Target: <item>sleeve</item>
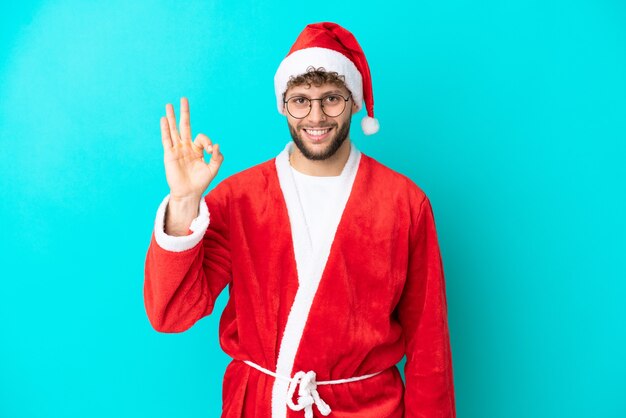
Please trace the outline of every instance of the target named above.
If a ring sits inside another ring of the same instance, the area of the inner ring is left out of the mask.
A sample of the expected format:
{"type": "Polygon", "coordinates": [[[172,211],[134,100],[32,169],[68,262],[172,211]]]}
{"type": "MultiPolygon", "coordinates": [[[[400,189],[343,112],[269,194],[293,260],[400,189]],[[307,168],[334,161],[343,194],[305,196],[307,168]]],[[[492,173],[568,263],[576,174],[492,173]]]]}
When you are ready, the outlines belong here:
{"type": "Polygon", "coordinates": [[[405,383],[405,392],[404,401],[406,418],[456,418],[451,349],[447,317],[447,305],[443,267],[432,208],[428,197],[423,195],[416,217],[413,211],[411,225],[407,276],[404,289],[398,305],[398,317],[403,330],[407,360],[404,367],[405,383]]]}
{"type": "Polygon", "coordinates": [[[144,281],[144,304],[149,321],[155,330],[169,333],[182,332],[188,329],[200,319],[212,313],[216,299],[231,280],[231,262],[228,231],[228,198],[220,183],[201,200],[198,217],[191,223],[189,235],[177,237],[168,235],[164,232],[164,220],[170,195],[165,197],[158,209],[153,232],[145,260],[144,281]]]}

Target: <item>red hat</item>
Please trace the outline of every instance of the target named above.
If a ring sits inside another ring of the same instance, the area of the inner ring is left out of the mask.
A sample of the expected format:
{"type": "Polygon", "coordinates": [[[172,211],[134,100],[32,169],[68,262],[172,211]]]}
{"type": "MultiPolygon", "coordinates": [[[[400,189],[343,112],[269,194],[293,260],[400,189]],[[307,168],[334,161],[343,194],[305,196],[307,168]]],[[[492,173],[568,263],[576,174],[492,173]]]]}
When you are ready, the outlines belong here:
{"type": "Polygon", "coordinates": [[[374,118],[373,107],[373,96],[370,70],[363,51],[352,33],[335,23],[327,22],[308,24],[293,45],[287,56],[280,64],[274,78],[275,91],[278,109],[281,114],[285,114],[283,98],[290,77],[306,73],[308,67],[312,66],[316,68],[322,67],[327,71],[333,71],[344,76],[346,85],[352,94],[356,106],[360,110],[364,100],[367,112],[367,116],[362,120],[361,124],[364,134],[369,135],[378,132],[379,128],[378,120],[374,118]]]}

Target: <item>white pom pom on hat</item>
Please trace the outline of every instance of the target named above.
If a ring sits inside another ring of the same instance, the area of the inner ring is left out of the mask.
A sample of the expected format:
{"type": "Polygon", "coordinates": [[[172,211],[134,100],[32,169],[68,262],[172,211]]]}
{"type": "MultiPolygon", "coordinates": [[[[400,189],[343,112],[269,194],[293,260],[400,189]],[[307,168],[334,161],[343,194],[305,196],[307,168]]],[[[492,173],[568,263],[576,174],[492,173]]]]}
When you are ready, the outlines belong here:
{"type": "Polygon", "coordinates": [[[361,122],[362,131],[368,136],[379,131],[379,121],[374,118],[372,82],[369,67],[364,54],[354,35],[336,23],[328,22],[322,22],[307,25],[298,37],[288,53],[279,66],[274,77],[274,83],[278,112],[285,115],[283,95],[287,89],[287,83],[290,77],[305,73],[310,66],[317,68],[323,67],[327,71],[333,71],[344,76],[346,85],[351,92],[358,111],[362,108],[363,101],[367,111],[367,115],[361,122]]]}
{"type": "Polygon", "coordinates": [[[367,116],[365,116],[362,120],[361,122],[361,126],[363,131],[365,135],[371,135],[377,133],[379,130],[379,124],[378,119],[367,116]]]}

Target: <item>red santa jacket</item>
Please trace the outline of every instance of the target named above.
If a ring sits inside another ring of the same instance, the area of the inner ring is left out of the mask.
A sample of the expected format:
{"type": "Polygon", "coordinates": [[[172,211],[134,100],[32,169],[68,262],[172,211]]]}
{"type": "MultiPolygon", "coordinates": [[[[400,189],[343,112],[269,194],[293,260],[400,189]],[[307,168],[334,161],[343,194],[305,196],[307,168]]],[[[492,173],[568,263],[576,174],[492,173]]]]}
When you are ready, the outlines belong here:
{"type": "MultiPolygon", "coordinates": [[[[212,313],[217,296],[228,284],[229,298],[220,321],[219,336],[222,349],[233,358],[224,374],[222,418],[300,418],[306,415],[289,407],[289,380],[299,371],[315,371],[315,381],[330,381],[379,373],[358,381],[312,386],[331,410],[330,418],[390,418],[394,417],[455,418],[452,360],[443,269],[431,203],[422,190],[409,178],[390,169],[351,146],[350,156],[343,170],[344,194],[336,203],[336,217],[325,232],[324,244],[313,252],[289,167],[290,144],[275,158],[224,179],[202,199],[199,217],[191,224],[192,235],[172,238],[162,231],[168,196],[161,202],[146,259],[144,291],[146,312],[153,327],[159,332],[183,332],[198,320],[212,313]],[[395,365],[407,354],[404,383],[395,365]],[[249,361],[266,371],[250,366],[249,361]]],[[[321,408],[313,406],[307,414],[322,417],[321,408]]]]}

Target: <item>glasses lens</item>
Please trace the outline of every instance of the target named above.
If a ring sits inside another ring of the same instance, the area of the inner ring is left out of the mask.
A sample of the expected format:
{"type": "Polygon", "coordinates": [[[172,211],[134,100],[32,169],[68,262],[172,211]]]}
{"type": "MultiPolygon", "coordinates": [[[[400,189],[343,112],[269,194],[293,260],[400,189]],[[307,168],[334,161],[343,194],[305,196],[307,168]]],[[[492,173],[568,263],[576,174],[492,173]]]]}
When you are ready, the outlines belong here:
{"type": "Polygon", "coordinates": [[[346,102],[342,96],[338,95],[328,95],[323,98],[322,101],[323,110],[326,115],[330,117],[335,117],[340,115],[344,111],[346,102]]]}
{"type": "Polygon", "coordinates": [[[296,96],[291,98],[287,101],[287,110],[293,117],[298,118],[303,118],[307,116],[310,110],[311,103],[308,98],[296,96]]]}

